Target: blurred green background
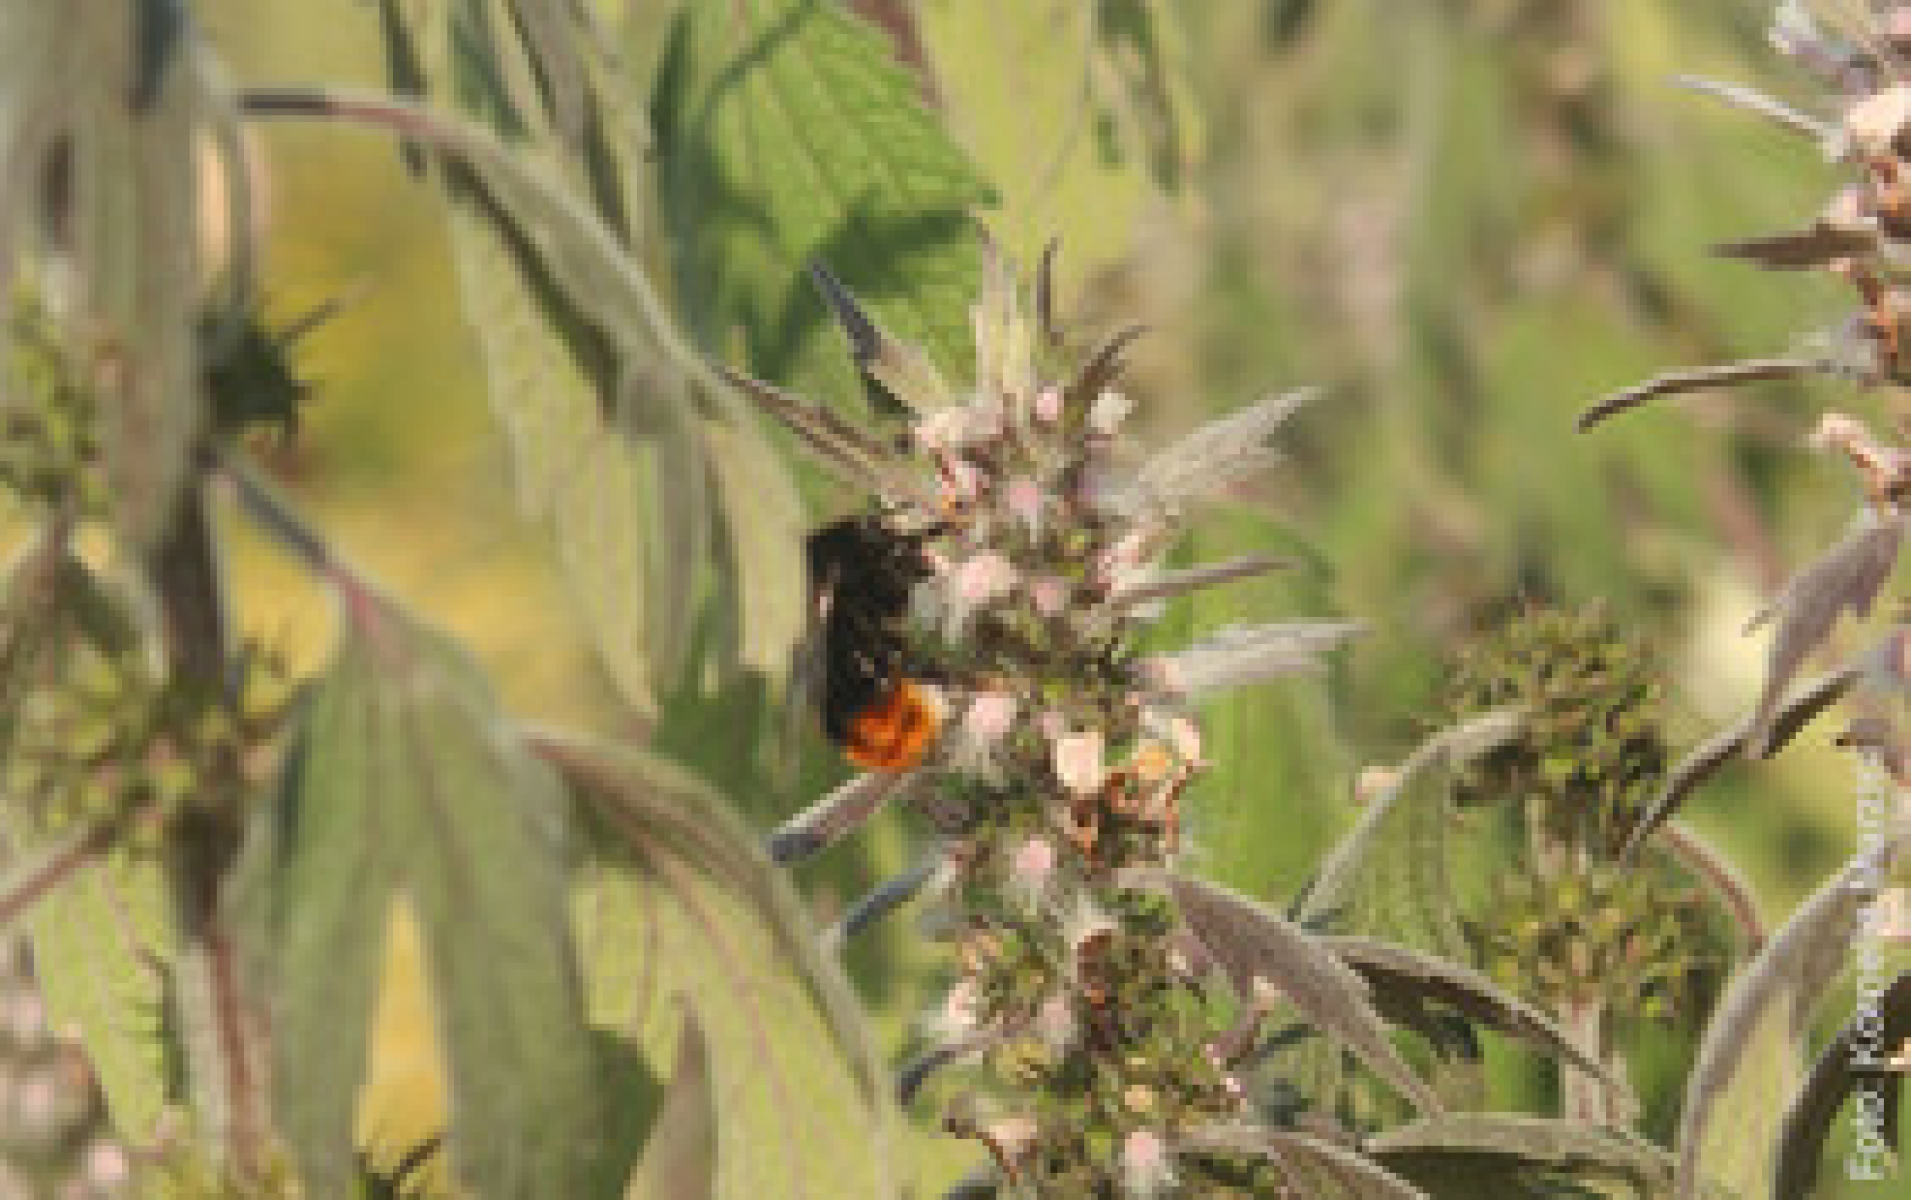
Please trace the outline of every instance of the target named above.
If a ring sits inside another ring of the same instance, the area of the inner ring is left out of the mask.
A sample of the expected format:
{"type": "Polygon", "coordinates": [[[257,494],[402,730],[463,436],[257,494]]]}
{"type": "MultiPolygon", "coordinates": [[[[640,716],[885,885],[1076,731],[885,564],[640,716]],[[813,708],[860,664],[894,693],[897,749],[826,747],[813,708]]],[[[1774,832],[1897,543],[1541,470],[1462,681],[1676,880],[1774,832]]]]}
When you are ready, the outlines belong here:
{"type": "MultiPolygon", "coordinates": [[[[1739,629],[1792,568],[1841,529],[1854,495],[1838,464],[1799,451],[1817,411],[1829,404],[1875,418],[1877,400],[1783,385],[1665,404],[1581,436],[1571,421],[1595,397],[1663,369],[1777,351],[1842,316],[1847,299],[1819,281],[1772,276],[1706,255],[1710,243],[1801,223],[1834,179],[1811,146],[1672,85],[1679,71],[1764,83],[1783,96],[1811,93],[1763,44],[1766,5],[1645,0],[1284,0],[1183,6],[1163,129],[1142,129],[1151,158],[1123,164],[1107,151],[1109,113],[1030,48],[964,43],[989,22],[953,19],[953,0],[917,6],[951,124],[1002,192],[1003,208],[983,217],[1026,262],[1049,233],[1062,237],[1064,303],[1086,321],[1147,323],[1131,378],[1143,439],[1275,387],[1322,386],[1290,430],[1291,462],[1257,495],[1201,527],[1193,553],[1271,542],[1308,559],[1308,569],[1228,589],[1168,618],[1164,637],[1234,620],[1337,615],[1365,621],[1370,633],[1321,685],[1302,679],[1227,701],[1209,712],[1212,773],[1187,804],[1197,868],[1257,894],[1284,901],[1354,814],[1350,782],[1361,766],[1397,761],[1424,732],[1447,655],[1520,599],[1600,600],[1659,649],[1689,743],[1750,705],[1763,667],[1763,641],[1739,629]]],[[[644,737],[596,665],[541,537],[516,517],[507,454],[485,405],[479,359],[460,312],[437,196],[381,137],[345,129],[271,126],[257,137],[268,211],[263,267],[270,314],[283,322],[336,298],[345,307],[301,344],[301,368],[315,386],[300,435],[270,465],[348,557],[478,650],[518,712],[644,737]]],[[[1811,733],[1775,762],[1736,765],[1687,808],[1693,824],[1743,864],[1772,919],[1786,912],[1853,844],[1854,769],[1828,747],[1830,728],[1811,733]]],[[[241,82],[383,82],[372,5],[199,3],[211,39],[241,82]]],[[[330,630],[326,600],[234,520],[243,621],[306,666],[322,660],[330,630]]],[[[735,789],[737,803],[763,828],[808,803],[806,791],[723,771],[734,735],[709,720],[665,732],[672,749],[735,789]]],[[[852,960],[898,1049],[923,995],[927,962],[895,928],[852,960]]],[[[922,836],[893,814],[867,844],[802,877],[824,915],[901,862],[922,836]]],[[[621,52],[630,71],[649,71],[665,13],[632,12],[621,52]]]]}

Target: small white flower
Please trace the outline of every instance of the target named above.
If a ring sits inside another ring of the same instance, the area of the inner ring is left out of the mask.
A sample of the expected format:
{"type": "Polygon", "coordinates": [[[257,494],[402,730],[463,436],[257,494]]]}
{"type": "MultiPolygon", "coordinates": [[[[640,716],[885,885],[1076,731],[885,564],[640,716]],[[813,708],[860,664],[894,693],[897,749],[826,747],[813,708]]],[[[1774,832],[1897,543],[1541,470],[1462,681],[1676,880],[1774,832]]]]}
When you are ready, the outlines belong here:
{"type": "Polygon", "coordinates": [[[1132,401],[1122,393],[1111,390],[1104,390],[1097,395],[1090,408],[1088,422],[1091,429],[1102,436],[1111,437],[1117,432],[1122,422],[1132,410],[1132,401]]]}
{"type": "Polygon", "coordinates": [[[1014,1116],[991,1122],[982,1128],[982,1133],[1003,1157],[1012,1162],[1024,1157],[1037,1140],[1039,1133],[1039,1127],[1033,1118],[1025,1116],[1014,1116]]]}
{"type": "Polygon", "coordinates": [[[1135,1130],[1123,1139],[1120,1155],[1123,1191],[1127,1195],[1145,1200],[1165,1194],[1177,1182],[1172,1160],[1166,1141],[1160,1134],[1150,1130],[1135,1130]]]}
{"type": "Polygon", "coordinates": [[[1184,716],[1175,716],[1168,721],[1168,732],[1170,743],[1184,763],[1191,767],[1198,768],[1206,764],[1202,756],[1203,745],[1200,730],[1192,720],[1184,716]]]}
{"type": "Polygon", "coordinates": [[[938,1044],[949,1044],[963,1041],[975,1033],[980,1025],[980,993],[975,977],[965,976],[952,987],[939,1005],[930,1012],[925,1021],[930,1038],[938,1044]]]}
{"type": "Polygon", "coordinates": [[[1845,113],[1844,128],[1851,143],[1865,154],[1891,155],[1893,142],[1911,120],[1911,85],[1897,84],[1857,100],[1845,113]]]}
{"type": "Polygon", "coordinates": [[[1058,1056],[1066,1052],[1073,1044],[1079,1032],[1073,1006],[1065,993],[1057,992],[1047,997],[1038,1008],[1034,1023],[1037,1034],[1050,1051],[1058,1056]]]}
{"type": "Polygon", "coordinates": [[[1100,790],[1106,778],[1103,737],[1100,731],[1091,730],[1057,737],[1053,745],[1053,767],[1057,777],[1068,790],[1078,793],[1088,793],[1100,790]]]}

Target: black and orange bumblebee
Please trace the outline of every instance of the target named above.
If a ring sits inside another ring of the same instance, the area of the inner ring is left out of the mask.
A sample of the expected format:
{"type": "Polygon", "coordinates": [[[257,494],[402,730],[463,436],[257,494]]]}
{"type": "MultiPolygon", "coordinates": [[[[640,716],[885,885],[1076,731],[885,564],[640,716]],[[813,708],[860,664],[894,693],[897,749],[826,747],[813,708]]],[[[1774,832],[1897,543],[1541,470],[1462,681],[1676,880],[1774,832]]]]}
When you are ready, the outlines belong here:
{"type": "Polygon", "coordinates": [[[840,519],[819,528],[805,539],[810,599],[810,626],[803,653],[805,682],[819,709],[824,733],[857,767],[881,772],[905,772],[919,763],[937,739],[940,715],[927,687],[935,673],[911,655],[904,627],[913,588],[931,572],[922,547],[942,530],[934,526],[913,532],[894,529],[880,514],[866,513],[840,519]]]}

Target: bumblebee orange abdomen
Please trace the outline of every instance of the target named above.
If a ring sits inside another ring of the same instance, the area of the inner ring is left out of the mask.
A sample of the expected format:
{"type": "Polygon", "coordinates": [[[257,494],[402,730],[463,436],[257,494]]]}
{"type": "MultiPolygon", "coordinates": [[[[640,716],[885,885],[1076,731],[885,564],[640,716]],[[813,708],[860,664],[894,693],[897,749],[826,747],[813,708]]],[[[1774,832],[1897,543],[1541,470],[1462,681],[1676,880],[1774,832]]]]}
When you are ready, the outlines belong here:
{"type": "Polygon", "coordinates": [[[919,764],[935,741],[938,730],[938,717],[930,699],[920,687],[906,679],[894,684],[880,702],[856,713],[850,718],[844,744],[844,755],[857,766],[867,770],[898,772],[909,770],[919,764]]]}

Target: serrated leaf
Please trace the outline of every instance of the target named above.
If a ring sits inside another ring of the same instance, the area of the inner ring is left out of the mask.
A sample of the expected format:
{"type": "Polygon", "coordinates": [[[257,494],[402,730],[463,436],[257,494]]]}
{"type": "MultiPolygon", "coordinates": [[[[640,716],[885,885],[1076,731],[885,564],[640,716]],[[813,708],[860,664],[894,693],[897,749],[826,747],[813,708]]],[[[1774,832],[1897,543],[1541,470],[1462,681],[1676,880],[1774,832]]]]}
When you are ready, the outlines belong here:
{"type": "Polygon", "coordinates": [[[593,1021],[632,1037],[655,1063],[671,1062],[680,1039],[678,1003],[687,1006],[705,1037],[719,1110],[716,1196],[727,1198],[873,1196],[894,1194],[888,1144],[895,1119],[887,1081],[838,968],[819,957],[800,904],[716,795],[687,774],[649,756],[545,737],[539,747],[563,771],[580,803],[596,814],[598,859],[576,894],[576,909],[593,1021]]]}
{"type": "Polygon", "coordinates": [[[277,796],[254,827],[241,908],[254,967],[271,1007],[280,1122],[312,1192],[330,1195],[353,1178],[352,1111],[366,1067],[370,1007],[388,915],[399,894],[411,903],[423,932],[433,1011],[450,1091],[449,1143],[456,1176],[476,1196],[588,1195],[600,1153],[597,1067],[568,938],[562,852],[563,793],[550,769],[524,751],[498,713],[481,676],[456,647],[367,595],[354,594],[345,605],[354,618],[338,660],[313,691],[277,796]]]}
{"type": "MultiPolygon", "coordinates": [[[[485,359],[491,400],[510,438],[522,502],[529,514],[547,518],[601,658],[627,700],[649,714],[683,669],[701,597],[712,595],[722,607],[720,627],[743,642],[743,661],[773,674],[781,669],[781,648],[797,636],[801,576],[794,546],[752,556],[740,585],[720,572],[713,593],[704,580],[718,521],[748,507],[733,473],[714,475],[713,457],[750,455],[749,494],[788,495],[789,482],[742,406],[726,401],[650,289],[631,236],[640,223],[631,191],[645,138],[627,90],[630,81],[598,48],[601,35],[583,9],[542,3],[463,0],[409,14],[384,5],[393,68],[456,101],[512,142],[508,155],[484,140],[452,152],[454,252],[467,313],[485,359]]],[[[794,508],[761,533],[732,520],[723,527],[731,543],[773,537],[800,511],[794,508]]]]}
{"type": "Polygon", "coordinates": [[[1435,1195],[1515,1196],[1556,1194],[1560,1176],[1573,1183],[1590,1183],[1593,1178],[1623,1179],[1631,1183],[1640,1197],[1663,1195],[1673,1171],[1668,1153],[1633,1136],[1581,1123],[1510,1113],[1452,1113],[1428,1118],[1376,1134],[1364,1144],[1368,1152],[1392,1170],[1425,1186],[1435,1195]],[[1545,1186],[1550,1176],[1555,1186],[1545,1186]]]}
{"type": "MultiPolygon", "coordinates": [[[[150,1143],[167,1097],[162,1027],[165,965],[172,946],[167,889],[156,863],[116,853],[81,866],[29,909],[24,920],[35,952],[35,968],[51,1027],[78,1034],[100,1083],[116,1130],[135,1144],[150,1143]]],[[[11,719],[32,689],[61,679],[77,636],[104,637],[116,644],[127,632],[96,581],[70,553],[63,532],[53,528],[7,568],[0,620],[0,753],[12,735],[11,719]]],[[[44,861],[45,839],[20,805],[4,805],[7,841],[44,861]]]]}
{"type": "Polygon", "coordinates": [[[1732,976],[1703,1033],[1687,1083],[1676,1143],[1678,1153],[1677,1194],[1684,1200],[1715,1186],[1734,1196],[1770,1195],[1775,1167],[1775,1149],[1781,1121],[1804,1073],[1799,1041],[1815,1007],[1846,961],[1862,911],[1902,852],[1906,835],[1896,832],[1851,861],[1802,903],[1764,949],[1732,976]]]}
{"type": "Polygon", "coordinates": [[[115,1130],[137,1145],[152,1145],[168,1097],[163,1029],[164,969],[171,945],[168,893],[158,864],[121,855],[88,867],[38,904],[28,916],[37,979],[52,1028],[77,1031],[105,1097],[115,1130]]]}
{"type": "Polygon", "coordinates": [[[653,98],[664,222],[675,246],[676,291],[703,343],[717,349],[740,333],[751,375],[834,399],[862,394],[823,305],[809,291],[803,269],[813,261],[827,264],[893,334],[925,347],[945,373],[967,365],[971,350],[964,320],[976,287],[979,260],[969,217],[991,195],[973,167],[917,96],[915,79],[891,59],[883,36],[839,5],[798,0],[739,0],[735,3],[685,5],[678,14],[653,98]]]}
{"type": "Polygon", "coordinates": [[[1102,85],[1113,85],[1099,38],[1107,29],[1095,5],[1059,0],[931,0],[914,6],[941,108],[952,131],[1000,189],[1002,215],[994,231],[1018,261],[1032,263],[1051,236],[1063,239],[1065,266],[1077,276],[1121,263],[1131,251],[1138,223],[1157,190],[1131,122],[1117,124],[1102,85]]]}

